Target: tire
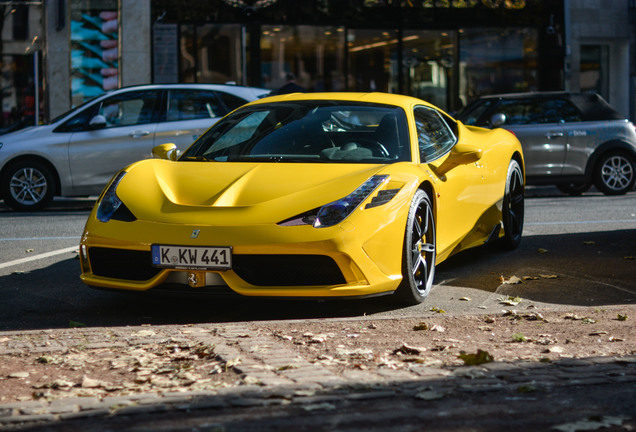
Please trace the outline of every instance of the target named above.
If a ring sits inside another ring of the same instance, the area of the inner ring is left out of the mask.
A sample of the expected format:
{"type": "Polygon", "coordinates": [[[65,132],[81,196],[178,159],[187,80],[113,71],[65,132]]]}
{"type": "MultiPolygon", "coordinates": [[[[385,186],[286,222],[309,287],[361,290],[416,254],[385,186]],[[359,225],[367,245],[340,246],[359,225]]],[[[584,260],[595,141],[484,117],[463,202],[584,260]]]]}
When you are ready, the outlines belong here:
{"type": "Polygon", "coordinates": [[[405,230],[402,261],[402,281],[396,290],[395,295],[400,302],[411,305],[419,304],[425,300],[431,289],[435,273],[436,243],[435,223],[430,198],[424,191],[418,190],[413,197],[410,207],[405,230]]]}
{"type": "Polygon", "coordinates": [[[587,191],[591,188],[591,183],[585,183],[577,184],[571,183],[569,184],[558,184],[557,187],[560,191],[571,196],[578,196],[587,191]]]}
{"type": "Polygon", "coordinates": [[[618,151],[612,151],[602,155],[596,166],[594,174],[594,183],[597,189],[606,195],[623,195],[633,188],[636,178],[636,168],[633,159],[625,153],[618,151]]]}
{"type": "Polygon", "coordinates": [[[9,166],[2,178],[2,196],[6,204],[14,210],[19,211],[33,211],[40,210],[47,206],[51,201],[55,193],[54,178],[49,168],[44,164],[38,161],[32,160],[19,161],[9,166]]]}
{"type": "Polygon", "coordinates": [[[519,246],[522,236],[524,220],[524,190],[525,188],[523,174],[519,163],[513,159],[510,162],[507,174],[505,191],[504,195],[502,213],[502,219],[504,231],[504,235],[501,239],[501,244],[504,249],[513,249],[519,246]]]}

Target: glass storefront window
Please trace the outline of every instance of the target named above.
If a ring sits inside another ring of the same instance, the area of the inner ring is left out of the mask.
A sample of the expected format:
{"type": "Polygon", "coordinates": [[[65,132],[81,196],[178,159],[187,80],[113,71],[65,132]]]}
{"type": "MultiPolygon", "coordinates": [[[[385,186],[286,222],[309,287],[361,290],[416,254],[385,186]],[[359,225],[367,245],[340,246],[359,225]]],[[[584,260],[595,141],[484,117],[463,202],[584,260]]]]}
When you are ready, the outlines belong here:
{"type": "Polygon", "coordinates": [[[347,35],[347,41],[349,57],[349,75],[347,81],[349,91],[375,91],[393,93],[398,91],[398,79],[397,60],[398,38],[397,31],[391,30],[376,30],[350,29],[347,35]]]}
{"type": "Polygon", "coordinates": [[[448,109],[449,103],[448,88],[453,66],[456,46],[455,33],[450,31],[422,31],[412,30],[403,32],[403,62],[405,81],[405,94],[417,97],[427,101],[443,109],[448,109]]]}
{"type": "Polygon", "coordinates": [[[180,59],[180,82],[191,83],[225,83],[230,82],[243,83],[242,63],[243,64],[242,25],[225,25],[207,24],[198,26],[192,25],[181,25],[179,45],[180,59]]]}
{"type": "Polygon", "coordinates": [[[260,48],[261,52],[261,77],[263,86],[273,90],[281,87],[285,84],[287,73],[293,73],[296,77],[296,83],[309,91],[341,91],[345,89],[345,85],[343,73],[344,67],[344,29],[339,27],[308,26],[304,25],[296,26],[286,26],[262,25],[261,30],[260,48]]]}
{"type": "Polygon", "coordinates": [[[537,74],[537,30],[530,28],[507,28],[503,29],[485,28],[470,29],[460,30],[460,90],[459,95],[464,105],[479,96],[498,93],[534,91],[538,89],[537,74]]]}
{"type": "Polygon", "coordinates": [[[595,92],[599,94],[608,101],[609,98],[609,81],[608,77],[609,63],[609,45],[581,45],[580,50],[580,90],[583,92],[595,92]]]}

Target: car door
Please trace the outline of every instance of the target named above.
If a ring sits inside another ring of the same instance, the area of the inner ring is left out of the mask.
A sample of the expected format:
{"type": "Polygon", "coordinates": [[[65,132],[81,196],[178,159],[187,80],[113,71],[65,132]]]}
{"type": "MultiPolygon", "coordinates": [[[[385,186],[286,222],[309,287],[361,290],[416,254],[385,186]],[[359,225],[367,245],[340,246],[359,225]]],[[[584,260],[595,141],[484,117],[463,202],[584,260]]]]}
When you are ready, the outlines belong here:
{"type": "Polygon", "coordinates": [[[519,100],[502,100],[493,112],[504,114],[506,119],[502,127],[513,132],[521,142],[524,154],[526,173],[527,177],[538,176],[556,176],[561,175],[567,149],[567,138],[563,125],[560,110],[563,105],[562,100],[531,98],[519,100]]]}
{"type": "MultiPolygon", "coordinates": [[[[437,211],[437,246],[438,254],[449,253],[457,244],[463,238],[474,228],[479,217],[489,196],[488,185],[485,179],[483,166],[477,163],[458,165],[440,177],[438,184],[437,211]]],[[[450,125],[438,111],[428,107],[416,107],[414,112],[420,155],[420,162],[427,162],[434,168],[440,168],[450,156],[450,151],[457,142],[457,137],[450,125]]]]}
{"type": "Polygon", "coordinates": [[[92,106],[67,122],[67,128],[73,131],[69,143],[68,152],[73,188],[78,193],[98,193],[116,172],[132,162],[151,157],[157,118],[159,95],[158,90],[140,90],[119,93],[98,101],[92,106]],[[97,116],[106,122],[97,127],[90,124],[97,116]]]}
{"type": "Polygon", "coordinates": [[[235,96],[215,91],[203,89],[194,89],[174,88],[167,91],[165,112],[162,116],[162,121],[158,124],[154,141],[156,145],[167,143],[174,143],[180,151],[185,150],[201,135],[209,128],[232,109],[225,101],[231,102],[236,99],[240,100],[238,107],[247,102],[235,96]]]}

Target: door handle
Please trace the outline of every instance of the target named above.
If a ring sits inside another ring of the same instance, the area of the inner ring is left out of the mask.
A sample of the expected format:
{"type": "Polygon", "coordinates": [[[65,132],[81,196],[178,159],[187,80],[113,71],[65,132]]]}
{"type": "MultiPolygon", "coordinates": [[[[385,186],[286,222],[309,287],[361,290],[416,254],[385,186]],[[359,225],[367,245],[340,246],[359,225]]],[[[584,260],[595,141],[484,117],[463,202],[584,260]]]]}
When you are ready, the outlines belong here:
{"type": "Polygon", "coordinates": [[[150,133],[149,131],[141,130],[137,130],[135,131],[131,131],[133,132],[129,133],[129,136],[133,138],[141,138],[141,137],[149,135],[150,133]]]}
{"type": "Polygon", "coordinates": [[[561,137],[565,136],[564,135],[564,133],[560,132],[549,132],[545,134],[546,138],[551,139],[561,137]]]}

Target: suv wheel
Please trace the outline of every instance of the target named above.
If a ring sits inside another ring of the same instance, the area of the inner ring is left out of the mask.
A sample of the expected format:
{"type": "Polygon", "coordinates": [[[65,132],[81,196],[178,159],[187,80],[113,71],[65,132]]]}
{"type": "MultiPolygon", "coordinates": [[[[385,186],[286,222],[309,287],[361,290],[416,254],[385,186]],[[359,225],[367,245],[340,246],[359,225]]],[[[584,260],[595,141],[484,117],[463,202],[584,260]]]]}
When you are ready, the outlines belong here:
{"type": "Polygon", "coordinates": [[[24,160],[13,164],[6,170],[2,179],[2,195],[6,204],[14,210],[19,211],[30,211],[39,210],[47,206],[53,198],[55,185],[53,176],[49,168],[43,163],[33,160],[24,160]]]}
{"type": "Polygon", "coordinates": [[[600,157],[594,175],[594,184],[598,190],[607,195],[620,195],[624,194],[633,188],[636,178],[635,166],[631,157],[624,153],[619,151],[611,151],[600,157]]]}

